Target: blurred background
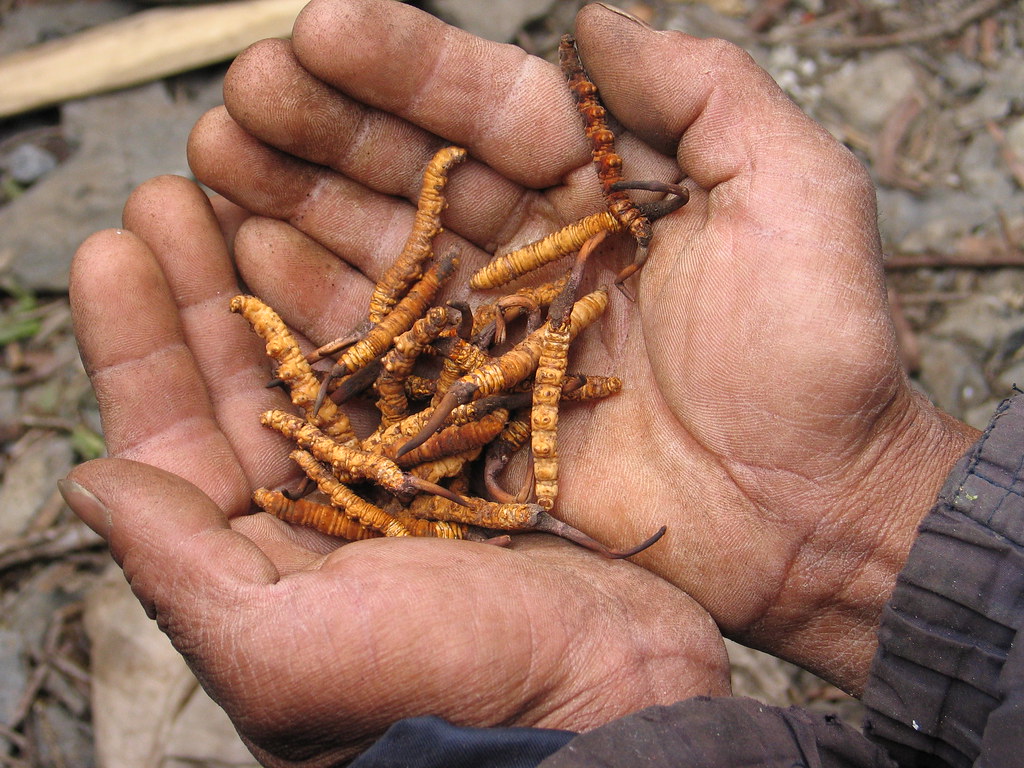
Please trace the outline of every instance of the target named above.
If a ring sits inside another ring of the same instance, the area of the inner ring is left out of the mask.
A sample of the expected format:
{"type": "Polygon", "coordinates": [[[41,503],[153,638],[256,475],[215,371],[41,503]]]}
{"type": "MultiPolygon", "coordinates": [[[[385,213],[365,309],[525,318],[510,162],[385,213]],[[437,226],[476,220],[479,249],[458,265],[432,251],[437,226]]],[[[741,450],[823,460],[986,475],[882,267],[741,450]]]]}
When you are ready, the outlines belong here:
{"type": "MultiPolygon", "coordinates": [[[[0,0],[0,766],[159,767],[255,765],[222,714],[208,701],[174,651],[138,607],[96,536],[79,524],[64,506],[54,484],[77,462],[104,455],[97,407],[74,346],[66,292],[68,264],[77,245],[96,229],[120,225],[120,209],[133,186],[158,173],[189,174],[184,143],[194,120],[219,101],[226,61],[249,43],[267,36],[285,36],[304,0],[237,0],[233,3],[143,4],[116,0],[0,0]]],[[[620,7],[658,27],[729,39],[747,49],[801,107],[859,155],[876,180],[890,294],[906,366],[921,389],[946,410],[979,428],[1016,383],[1024,384],[1024,14],[1021,0],[620,0],[620,7]]],[[[414,4],[478,35],[515,44],[554,62],[559,35],[571,29],[579,0],[425,0],[414,4]]],[[[784,663],[733,644],[734,688],[771,704],[796,704],[834,711],[857,723],[860,706],[840,691],[784,663]]]]}

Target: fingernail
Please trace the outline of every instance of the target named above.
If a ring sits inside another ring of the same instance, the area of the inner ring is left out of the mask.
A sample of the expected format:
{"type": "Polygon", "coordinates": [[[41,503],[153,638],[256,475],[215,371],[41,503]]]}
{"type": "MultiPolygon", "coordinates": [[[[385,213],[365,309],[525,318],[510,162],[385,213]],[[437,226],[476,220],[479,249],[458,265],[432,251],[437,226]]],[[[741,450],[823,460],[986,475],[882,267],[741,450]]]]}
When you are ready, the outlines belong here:
{"type": "Polygon", "coordinates": [[[67,504],[76,515],[94,531],[102,536],[107,537],[111,528],[112,521],[109,509],[90,491],[76,482],[65,478],[57,482],[59,491],[67,504]]]}
{"type": "Polygon", "coordinates": [[[608,10],[638,24],[648,29],[654,29],[649,23],[638,17],[618,7],[608,3],[600,2],[598,4],[604,7],[608,10]]]}

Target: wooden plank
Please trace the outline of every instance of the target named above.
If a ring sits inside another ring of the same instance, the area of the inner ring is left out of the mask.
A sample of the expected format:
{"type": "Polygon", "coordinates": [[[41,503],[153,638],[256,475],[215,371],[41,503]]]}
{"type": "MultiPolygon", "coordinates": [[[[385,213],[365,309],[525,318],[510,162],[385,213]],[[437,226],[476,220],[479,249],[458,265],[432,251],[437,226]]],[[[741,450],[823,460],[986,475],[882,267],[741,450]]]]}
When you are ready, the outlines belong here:
{"type": "Polygon", "coordinates": [[[308,0],[245,0],[213,4],[154,8],[69,36],[35,46],[0,59],[0,117],[11,115],[98,93],[134,85],[229,59],[254,42],[268,37],[289,37],[295,17],[308,0]]]}

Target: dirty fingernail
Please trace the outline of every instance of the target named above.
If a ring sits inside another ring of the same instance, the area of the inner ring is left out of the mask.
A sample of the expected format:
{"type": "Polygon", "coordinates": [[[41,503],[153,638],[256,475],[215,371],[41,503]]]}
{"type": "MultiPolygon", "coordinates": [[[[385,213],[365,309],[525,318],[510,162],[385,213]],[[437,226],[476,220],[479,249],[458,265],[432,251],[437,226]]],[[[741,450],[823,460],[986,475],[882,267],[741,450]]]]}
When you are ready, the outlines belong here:
{"type": "Polygon", "coordinates": [[[57,482],[59,491],[67,504],[75,514],[95,532],[105,537],[109,534],[112,522],[109,509],[90,491],[75,481],[64,478],[57,482]]]}
{"type": "Polygon", "coordinates": [[[607,9],[648,29],[653,29],[653,27],[647,22],[631,13],[611,4],[602,2],[598,4],[607,9]]]}

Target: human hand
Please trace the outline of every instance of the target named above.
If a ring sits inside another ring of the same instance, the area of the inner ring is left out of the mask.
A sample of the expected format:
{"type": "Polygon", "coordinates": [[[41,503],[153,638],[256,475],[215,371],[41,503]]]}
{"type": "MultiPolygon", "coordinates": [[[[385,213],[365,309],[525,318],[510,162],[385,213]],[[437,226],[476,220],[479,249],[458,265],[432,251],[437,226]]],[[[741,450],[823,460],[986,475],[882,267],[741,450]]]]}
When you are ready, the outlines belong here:
{"type": "MultiPolygon", "coordinates": [[[[647,265],[634,281],[635,304],[616,297],[601,327],[577,344],[575,369],[623,376],[626,391],[589,409],[562,415],[559,515],[613,546],[629,545],[667,522],[670,533],[636,560],[698,598],[728,634],[788,658],[856,693],[875,649],[874,628],[917,528],[948,471],[977,434],[916,397],[900,366],[887,306],[872,186],[855,158],[796,108],[748,56],[730,44],[653,31],[598,4],[580,12],[576,32],[579,50],[609,109],[624,126],[617,143],[627,178],[675,181],[683,169],[692,198],[686,208],[658,222],[647,265]]],[[[239,231],[238,259],[253,288],[312,339],[323,342],[353,324],[363,310],[368,283],[399,250],[412,216],[410,204],[427,158],[443,143],[467,146],[474,160],[454,172],[446,215],[447,243],[459,243],[467,274],[494,250],[530,241],[603,205],[580,123],[559,70],[514,48],[479,41],[405,5],[368,1],[315,0],[297,21],[292,42],[266,41],[240,56],[226,83],[226,108],[207,115],[192,136],[194,170],[202,180],[253,212],[288,221],[330,252],[284,247],[268,237],[282,226],[257,218],[239,231]]],[[[633,256],[628,237],[620,236],[592,266],[595,281],[608,281],[633,256]]]]}
{"type": "Polygon", "coordinates": [[[85,242],[72,262],[71,293],[76,335],[99,400],[110,457],[77,466],[61,486],[71,507],[106,538],[134,591],[229,716],[256,756],[266,765],[330,765],[359,751],[401,717],[433,713],[461,725],[515,724],[585,730],[645,706],[701,694],[728,694],[728,664],[720,636],[709,616],[676,588],[630,562],[612,561],[543,535],[527,536],[512,550],[473,542],[379,539],[341,546],[307,529],[294,529],[265,514],[248,515],[253,488],[279,485],[295,475],[278,436],[260,427],[258,414],[269,407],[288,407],[281,391],[265,389],[269,369],[262,344],[227,306],[238,285],[219,227],[239,212],[220,202],[220,222],[199,187],[179,178],[163,177],[140,187],[125,206],[124,230],[100,232],[85,242]]]}

